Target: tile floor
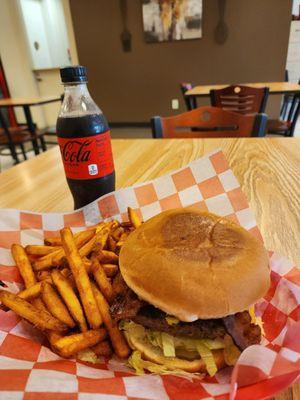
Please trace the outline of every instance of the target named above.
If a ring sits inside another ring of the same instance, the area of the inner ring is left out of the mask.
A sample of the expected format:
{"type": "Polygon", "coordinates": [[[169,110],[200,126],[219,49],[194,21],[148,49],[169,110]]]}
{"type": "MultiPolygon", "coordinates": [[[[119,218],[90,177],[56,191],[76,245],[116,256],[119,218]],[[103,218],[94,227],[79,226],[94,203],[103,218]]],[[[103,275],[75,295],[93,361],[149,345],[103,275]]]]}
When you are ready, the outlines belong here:
{"type": "MultiPolygon", "coordinates": [[[[152,137],[150,128],[113,128],[111,132],[113,138],[150,138],[152,137]]],[[[10,156],[6,156],[0,155],[0,172],[4,171],[8,169],[14,165],[14,163],[10,156]]],[[[300,119],[299,118],[294,137],[300,137],[300,119]]],[[[32,151],[27,152],[27,157],[30,158],[34,156],[34,152],[32,151]]],[[[54,137],[49,137],[50,141],[54,141],[54,137]]],[[[48,149],[54,146],[52,145],[48,145],[48,149]]],[[[23,160],[22,155],[20,155],[20,160],[23,160]]]]}

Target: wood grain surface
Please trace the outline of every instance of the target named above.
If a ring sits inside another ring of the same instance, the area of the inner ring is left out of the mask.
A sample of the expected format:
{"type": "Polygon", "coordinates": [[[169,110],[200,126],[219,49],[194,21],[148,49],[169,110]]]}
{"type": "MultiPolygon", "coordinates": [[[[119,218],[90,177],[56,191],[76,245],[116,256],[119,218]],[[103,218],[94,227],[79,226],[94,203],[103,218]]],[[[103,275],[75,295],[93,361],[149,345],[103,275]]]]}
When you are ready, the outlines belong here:
{"type": "Polygon", "coordinates": [[[60,101],[61,100],[60,96],[48,96],[46,97],[24,97],[8,98],[4,98],[0,99],[0,107],[4,107],[15,106],[13,107],[28,105],[39,105],[53,102],[60,101]]]}
{"type": "MultiPolygon", "coordinates": [[[[263,87],[268,87],[271,94],[276,94],[293,93],[300,92],[300,86],[298,83],[286,82],[263,82],[259,83],[240,83],[240,85],[244,85],[258,88],[263,87]]],[[[220,84],[218,85],[200,85],[193,88],[186,92],[186,95],[201,97],[209,96],[210,90],[220,89],[230,85],[228,84],[220,84]]]]}
{"type": "MultiPolygon", "coordinates": [[[[299,182],[300,172],[300,138],[280,138],[250,139],[199,139],[171,140],[135,139],[113,140],[113,151],[114,155],[118,188],[149,180],[181,167],[209,152],[217,148],[222,148],[248,200],[251,208],[255,214],[257,222],[265,240],[266,247],[287,256],[300,266],[300,186],[299,182]]],[[[65,179],[58,146],[11,169],[0,174],[0,208],[15,208],[40,212],[59,211],[71,211],[73,206],[72,198],[69,192],[65,179]]],[[[296,383],[293,387],[273,398],[279,400],[300,400],[300,384],[296,383]]]]}

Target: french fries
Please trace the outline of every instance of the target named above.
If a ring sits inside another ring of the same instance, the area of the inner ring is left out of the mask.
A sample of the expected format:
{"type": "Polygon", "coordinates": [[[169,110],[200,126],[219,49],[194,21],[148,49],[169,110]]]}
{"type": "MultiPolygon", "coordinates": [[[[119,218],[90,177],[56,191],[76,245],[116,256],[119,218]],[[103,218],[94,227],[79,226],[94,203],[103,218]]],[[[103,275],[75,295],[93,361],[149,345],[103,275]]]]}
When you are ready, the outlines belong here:
{"type": "Polygon", "coordinates": [[[41,282],[39,282],[34,285],[18,293],[18,297],[19,297],[25,300],[31,300],[37,297],[41,294],[41,282]]]}
{"type": "Polygon", "coordinates": [[[75,280],[76,284],[87,319],[89,323],[90,327],[95,329],[99,327],[102,323],[102,319],[94,297],[94,295],[91,287],[91,283],[83,262],[75,243],[71,230],[69,228],[65,228],[61,230],[61,238],[64,250],[73,275],[75,280]]]}
{"type": "Polygon", "coordinates": [[[42,271],[51,268],[55,266],[54,263],[55,257],[62,257],[63,259],[64,253],[62,249],[63,248],[57,248],[59,249],[46,255],[40,258],[32,264],[35,271],[42,271]]]}
{"type": "Polygon", "coordinates": [[[93,282],[92,284],[93,290],[100,311],[106,328],[108,332],[115,352],[118,357],[122,358],[126,358],[130,353],[130,349],[122,333],[119,329],[117,324],[112,318],[110,314],[109,306],[106,300],[100,291],[93,282]]]}
{"type": "Polygon", "coordinates": [[[47,238],[44,240],[44,244],[50,246],[61,246],[61,241],[60,237],[55,237],[51,238],[47,238]]]}
{"type": "Polygon", "coordinates": [[[48,313],[38,309],[31,304],[25,300],[7,291],[2,290],[0,293],[0,299],[3,304],[10,309],[23,318],[30,322],[39,329],[43,331],[48,330],[63,331],[67,330],[67,326],[63,323],[48,313]]]}
{"type": "Polygon", "coordinates": [[[119,259],[118,255],[113,252],[110,251],[97,249],[96,253],[98,258],[101,263],[103,263],[108,264],[106,263],[113,264],[118,264],[119,259]]]}
{"type": "Polygon", "coordinates": [[[43,256],[51,253],[59,249],[59,247],[55,246],[36,245],[27,245],[25,248],[27,255],[39,256],[43,256]]]}
{"type": "Polygon", "coordinates": [[[38,271],[36,272],[36,276],[38,281],[42,281],[44,280],[51,279],[51,272],[47,270],[43,270],[45,271],[38,271]]]}
{"type": "MultiPolygon", "coordinates": [[[[64,248],[60,247],[59,246],[58,250],[52,252],[46,255],[35,262],[34,262],[33,266],[36,271],[39,271],[55,267],[60,265],[65,256],[64,248]]],[[[90,229],[88,230],[79,232],[74,235],[74,239],[76,244],[80,249],[83,245],[91,239],[92,239],[95,234],[96,229],[90,229]]]]}
{"type": "Polygon", "coordinates": [[[14,260],[24,281],[25,287],[28,288],[36,284],[36,278],[33,271],[32,267],[26,253],[24,249],[21,245],[17,244],[13,244],[11,249],[14,260]]]}
{"type": "Polygon", "coordinates": [[[107,242],[108,244],[108,250],[112,251],[113,252],[115,251],[117,243],[113,237],[109,235],[108,238],[107,242]]]}
{"type": "Polygon", "coordinates": [[[72,357],[82,350],[90,350],[99,356],[110,357],[114,351],[118,356],[123,358],[129,356],[130,350],[124,337],[117,324],[111,316],[109,305],[116,296],[124,292],[126,286],[119,270],[119,252],[128,235],[142,223],[134,210],[128,209],[129,221],[121,223],[117,221],[103,222],[73,235],[69,228],[65,228],[60,231],[60,237],[46,238],[43,245],[30,244],[24,248],[18,244],[14,244],[11,249],[12,255],[24,281],[25,288],[15,295],[5,290],[0,290],[0,308],[4,311],[11,310],[44,332],[50,344],[52,350],[64,358],[72,357]]]}
{"type": "Polygon", "coordinates": [[[75,328],[75,323],[69,313],[68,309],[60,298],[58,294],[51,284],[46,281],[45,280],[42,284],[42,299],[50,313],[59,320],[71,328],[75,328]]]}
{"type": "Polygon", "coordinates": [[[102,328],[97,330],[91,330],[86,332],[62,337],[55,341],[52,346],[56,350],[58,354],[64,357],[68,358],[76,354],[80,351],[84,350],[95,345],[105,338],[107,334],[105,329],[102,328]]]}
{"type": "Polygon", "coordinates": [[[57,270],[53,270],[52,274],[51,274],[53,282],[68,308],[73,319],[77,322],[79,326],[81,331],[84,332],[88,330],[84,314],[80,303],[72,287],[67,279],[57,270]]]}
{"type": "Polygon", "coordinates": [[[142,222],[139,217],[135,211],[135,210],[130,207],[129,206],[127,210],[128,214],[129,220],[134,227],[134,228],[138,228],[142,223],[142,222]]]}
{"type": "Polygon", "coordinates": [[[92,256],[92,273],[95,280],[100,290],[101,291],[108,302],[109,303],[111,303],[114,297],[112,286],[108,279],[102,266],[99,262],[96,256],[92,256]]]}
{"type": "Polygon", "coordinates": [[[106,340],[104,340],[102,341],[91,348],[93,351],[97,356],[101,356],[108,357],[112,355],[113,351],[108,341],[106,340]]]}
{"type": "Polygon", "coordinates": [[[118,270],[118,266],[114,264],[102,264],[102,268],[103,268],[107,277],[111,277],[115,276],[118,270]]]}

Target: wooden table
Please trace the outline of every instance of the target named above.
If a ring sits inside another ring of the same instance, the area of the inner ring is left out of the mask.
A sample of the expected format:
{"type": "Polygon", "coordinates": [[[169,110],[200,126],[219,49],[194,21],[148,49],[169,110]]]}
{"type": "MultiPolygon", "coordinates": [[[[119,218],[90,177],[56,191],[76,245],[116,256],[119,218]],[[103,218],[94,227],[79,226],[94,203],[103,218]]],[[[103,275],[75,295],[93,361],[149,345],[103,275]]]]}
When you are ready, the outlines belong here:
{"type": "Polygon", "coordinates": [[[38,144],[36,138],[35,140],[36,127],[32,118],[30,107],[33,106],[39,106],[54,102],[61,101],[61,96],[49,96],[47,97],[32,97],[6,98],[0,99],[0,108],[17,107],[22,107],[23,109],[26,120],[26,123],[29,131],[32,133],[33,137],[32,143],[35,154],[39,154],[39,149],[38,144]]]}
{"type": "Polygon", "coordinates": [[[0,107],[17,107],[30,106],[43,105],[48,103],[60,101],[62,97],[58,96],[48,96],[46,97],[22,97],[8,98],[4,98],[0,99],[0,107]]]}
{"type": "MultiPolygon", "coordinates": [[[[300,86],[298,83],[286,82],[263,82],[261,83],[244,83],[239,85],[244,85],[257,88],[265,87],[269,87],[269,94],[289,94],[300,93],[300,86]]],[[[197,97],[206,97],[210,95],[210,90],[220,89],[230,85],[228,84],[220,84],[216,85],[202,85],[196,86],[185,93],[186,96],[197,97]]]]}
{"type": "MultiPolygon", "coordinates": [[[[300,139],[294,138],[274,138],[262,139],[222,139],[158,140],[146,139],[124,140],[113,140],[113,150],[114,154],[118,188],[149,180],[185,165],[191,161],[216,148],[222,148],[256,216],[257,221],[265,240],[267,247],[287,256],[300,266],[300,188],[299,184],[300,168],[300,139]]],[[[71,211],[73,203],[66,183],[58,146],[7,171],[0,174],[0,208],[16,208],[42,212],[53,211],[71,211]]],[[[300,400],[300,383],[299,383],[274,398],[277,400],[300,400]]]]}

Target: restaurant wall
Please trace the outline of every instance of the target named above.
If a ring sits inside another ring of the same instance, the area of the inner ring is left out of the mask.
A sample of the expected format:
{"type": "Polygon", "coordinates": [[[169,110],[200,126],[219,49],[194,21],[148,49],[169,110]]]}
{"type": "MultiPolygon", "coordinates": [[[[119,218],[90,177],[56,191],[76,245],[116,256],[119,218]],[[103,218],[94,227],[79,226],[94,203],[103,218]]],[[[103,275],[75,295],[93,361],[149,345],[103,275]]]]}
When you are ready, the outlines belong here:
{"type": "MultiPolygon", "coordinates": [[[[225,45],[218,45],[214,39],[214,30],[218,22],[218,0],[203,0],[203,39],[189,40],[168,43],[148,44],[144,42],[142,23],[142,8],[140,0],[128,0],[128,27],[132,34],[132,52],[123,52],[120,39],[122,24],[118,1],[96,0],[70,0],[70,5],[78,51],[79,61],[88,68],[90,91],[111,122],[137,122],[148,121],[153,114],[168,115],[179,112],[171,110],[171,98],[180,98],[180,112],[185,110],[179,89],[179,82],[189,81],[195,84],[226,83],[270,81],[279,81],[284,79],[292,4],[292,0],[227,0],[226,21],[229,27],[229,36],[225,45]]],[[[272,116],[278,112],[279,100],[272,96],[267,110],[272,116]]]]}

